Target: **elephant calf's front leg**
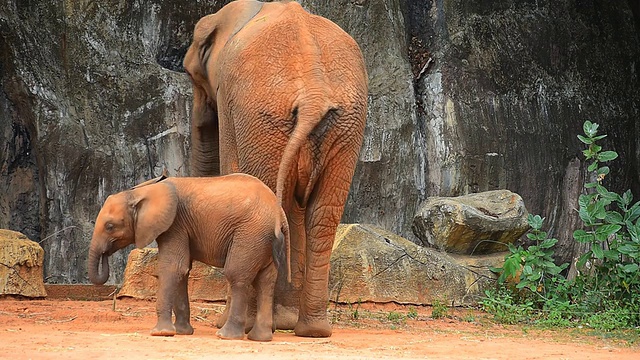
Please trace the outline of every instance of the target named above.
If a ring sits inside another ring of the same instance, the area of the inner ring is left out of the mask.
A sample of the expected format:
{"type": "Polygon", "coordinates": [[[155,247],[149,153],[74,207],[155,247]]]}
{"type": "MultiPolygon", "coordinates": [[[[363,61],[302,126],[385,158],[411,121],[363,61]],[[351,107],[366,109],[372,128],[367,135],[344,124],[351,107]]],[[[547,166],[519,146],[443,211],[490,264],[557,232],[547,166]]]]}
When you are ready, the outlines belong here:
{"type": "MultiPolygon", "coordinates": [[[[172,313],[174,302],[183,295],[176,296],[177,291],[179,291],[179,284],[186,283],[187,279],[188,270],[184,272],[174,271],[176,270],[167,271],[166,266],[162,267],[162,263],[159,258],[158,268],[163,270],[158,270],[159,276],[158,275],[159,284],[156,304],[157,324],[151,331],[151,335],[156,336],[173,336],[177,334],[176,327],[172,321],[172,313]]],[[[178,310],[177,317],[177,321],[181,322],[185,321],[184,316],[186,315],[184,311],[178,310]]],[[[178,306],[185,306],[183,304],[178,306]]]]}
{"type": "Polygon", "coordinates": [[[177,335],[193,335],[194,330],[190,322],[190,307],[188,295],[188,274],[182,278],[178,285],[174,302],[173,309],[175,316],[175,320],[174,324],[177,335]]]}

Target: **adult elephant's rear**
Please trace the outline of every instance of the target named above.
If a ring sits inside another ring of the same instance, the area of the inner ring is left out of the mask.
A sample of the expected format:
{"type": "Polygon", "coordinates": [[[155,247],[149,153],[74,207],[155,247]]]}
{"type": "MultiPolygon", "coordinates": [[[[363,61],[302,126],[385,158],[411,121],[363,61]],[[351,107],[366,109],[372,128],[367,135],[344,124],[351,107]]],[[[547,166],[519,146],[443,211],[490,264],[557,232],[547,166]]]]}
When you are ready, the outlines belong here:
{"type": "Polygon", "coordinates": [[[292,284],[287,284],[284,276],[279,276],[275,304],[300,310],[296,323],[276,311],[276,325],[284,329],[294,327],[298,336],[326,337],[332,334],[327,317],[329,261],[337,227],[342,215],[362,142],[366,116],[367,94],[367,76],[360,48],[350,36],[329,20],[308,13],[297,3],[262,3],[254,1],[242,1],[229,4],[216,13],[202,18],[196,26],[193,42],[185,58],[184,65],[193,82],[194,97],[192,123],[191,175],[197,176],[245,172],[258,177],[274,190],[282,201],[291,227],[292,263],[292,284]]]}

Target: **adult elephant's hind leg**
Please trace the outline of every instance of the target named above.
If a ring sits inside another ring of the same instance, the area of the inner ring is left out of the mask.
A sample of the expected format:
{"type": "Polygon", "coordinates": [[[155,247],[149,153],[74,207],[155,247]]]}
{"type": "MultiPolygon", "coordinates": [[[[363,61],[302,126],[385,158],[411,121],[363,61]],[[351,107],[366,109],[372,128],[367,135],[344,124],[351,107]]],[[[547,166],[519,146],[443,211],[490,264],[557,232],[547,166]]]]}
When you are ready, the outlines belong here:
{"type": "Polygon", "coordinates": [[[357,144],[349,144],[349,150],[342,149],[341,153],[330,156],[334,160],[328,163],[318,180],[307,205],[306,220],[307,239],[306,244],[306,260],[303,287],[301,296],[299,317],[294,331],[296,335],[307,337],[329,337],[332,333],[331,326],[327,318],[327,308],[329,296],[328,287],[331,253],[338,224],[342,216],[358,154],[357,144]]]}
{"type": "Polygon", "coordinates": [[[248,335],[248,339],[256,341],[271,341],[273,337],[273,302],[275,283],[278,273],[275,265],[272,261],[268,266],[260,271],[253,284],[256,290],[257,306],[257,311],[253,328],[248,335]]]}

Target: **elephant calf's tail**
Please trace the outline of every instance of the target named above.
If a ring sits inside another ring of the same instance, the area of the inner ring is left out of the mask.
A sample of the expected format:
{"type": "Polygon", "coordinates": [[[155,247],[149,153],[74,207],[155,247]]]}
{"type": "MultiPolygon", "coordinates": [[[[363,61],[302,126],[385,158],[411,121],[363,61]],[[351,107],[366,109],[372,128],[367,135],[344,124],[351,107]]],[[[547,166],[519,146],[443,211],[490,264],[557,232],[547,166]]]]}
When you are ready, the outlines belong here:
{"type": "Polygon", "coordinates": [[[291,259],[290,238],[289,225],[284,210],[280,206],[280,215],[276,222],[275,232],[276,242],[273,244],[272,249],[274,261],[279,268],[281,260],[284,256],[286,262],[287,276],[287,282],[291,283],[291,259]]]}

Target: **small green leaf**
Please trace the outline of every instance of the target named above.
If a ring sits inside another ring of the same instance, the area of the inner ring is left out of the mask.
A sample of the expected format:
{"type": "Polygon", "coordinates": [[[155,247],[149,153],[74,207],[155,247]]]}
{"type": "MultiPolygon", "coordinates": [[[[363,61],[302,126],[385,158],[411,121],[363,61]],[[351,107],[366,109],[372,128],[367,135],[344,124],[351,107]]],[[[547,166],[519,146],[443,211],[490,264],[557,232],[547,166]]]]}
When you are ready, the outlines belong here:
{"type": "Polygon", "coordinates": [[[587,195],[580,195],[578,201],[580,207],[585,207],[589,205],[590,204],[593,197],[592,193],[587,195]]]}
{"type": "Polygon", "coordinates": [[[635,244],[625,244],[617,248],[617,251],[622,254],[626,255],[630,255],[640,251],[640,248],[635,244]]]}
{"type": "Polygon", "coordinates": [[[596,190],[598,193],[599,194],[604,196],[608,195],[608,190],[603,186],[599,184],[597,185],[596,186],[596,190]]]}
{"type": "Polygon", "coordinates": [[[624,220],[622,215],[615,211],[608,211],[606,216],[604,220],[608,223],[612,224],[616,224],[620,225],[624,224],[624,220]]]}
{"type": "Polygon", "coordinates": [[[594,162],[590,164],[587,169],[589,172],[593,172],[594,171],[598,168],[598,164],[600,164],[598,162],[594,162]]]}
{"type": "Polygon", "coordinates": [[[540,245],[541,248],[546,249],[553,247],[558,241],[557,239],[553,238],[549,239],[547,239],[543,241],[540,245]]]}
{"type": "Polygon", "coordinates": [[[604,253],[602,248],[600,246],[596,245],[595,245],[593,246],[592,247],[592,252],[595,258],[597,259],[601,259],[604,257],[604,253]]]}
{"type": "Polygon", "coordinates": [[[633,201],[633,195],[631,191],[632,190],[628,190],[623,194],[622,199],[623,203],[627,206],[633,201]]]}
{"type": "Polygon", "coordinates": [[[504,274],[508,277],[512,277],[515,276],[520,269],[520,263],[519,259],[515,257],[510,257],[512,258],[507,259],[503,265],[503,270],[504,274]]]}
{"type": "Polygon", "coordinates": [[[584,230],[580,229],[575,231],[574,230],[573,236],[575,240],[581,243],[588,243],[593,241],[594,237],[593,233],[588,233],[584,230]]]}
{"type": "Polygon", "coordinates": [[[590,138],[586,137],[582,135],[577,135],[578,139],[583,143],[589,145],[593,143],[593,140],[590,138]]]}
{"type": "Polygon", "coordinates": [[[637,220],[640,216],[640,202],[637,202],[629,209],[625,215],[625,221],[630,221],[632,222],[637,220]]]}
{"type": "Polygon", "coordinates": [[[623,271],[624,271],[627,273],[633,273],[637,272],[639,268],[638,264],[632,263],[622,266],[623,271]]]}
{"type": "Polygon", "coordinates": [[[620,254],[618,250],[605,250],[604,253],[605,258],[609,260],[614,260],[612,261],[618,260],[619,254],[620,254]]]}
{"type": "Polygon", "coordinates": [[[614,224],[610,224],[606,225],[603,225],[597,228],[596,231],[596,237],[604,237],[604,240],[605,239],[617,232],[622,228],[620,225],[614,224]]]}
{"type": "Polygon", "coordinates": [[[595,154],[599,153],[602,149],[602,146],[598,145],[594,143],[594,144],[591,145],[591,151],[595,154]]]}
{"type": "Polygon", "coordinates": [[[640,244],[640,222],[635,224],[632,224],[628,225],[627,228],[632,241],[640,244]]]}
{"type": "Polygon", "coordinates": [[[597,123],[593,123],[588,120],[584,122],[583,126],[583,130],[585,134],[589,137],[593,137],[597,134],[597,130],[599,126],[597,123]]]}
{"type": "Polygon", "coordinates": [[[600,152],[597,156],[598,161],[603,162],[605,162],[613,160],[617,158],[618,156],[618,154],[614,151],[602,151],[604,152],[600,152]]]}
{"type": "Polygon", "coordinates": [[[580,269],[584,268],[585,265],[587,261],[591,259],[592,252],[590,251],[587,252],[580,256],[576,264],[577,268],[580,269]]]}
{"type": "Polygon", "coordinates": [[[590,183],[586,183],[584,187],[588,189],[590,188],[594,188],[599,184],[596,182],[592,182],[590,183]]]}
{"type": "Polygon", "coordinates": [[[591,224],[592,223],[596,220],[594,219],[604,219],[606,216],[605,202],[603,201],[600,201],[590,204],[586,207],[586,211],[590,220],[591,224]]]}
{"type": "Polygon", "coordinates": [[[541,229],[544,218],[543,218],[539,215],[535,215],[529,214],[527,218],[527,221],[532,228],[536,230],[537,230],[541,229]]]}
{"type": "Polygon", "coordinates": [[[604,167],[600,167],[597,172],[599,176],[600,175],[608,175],[610,172],[610,168],[606,166],[602,166],[604,167]]]}

